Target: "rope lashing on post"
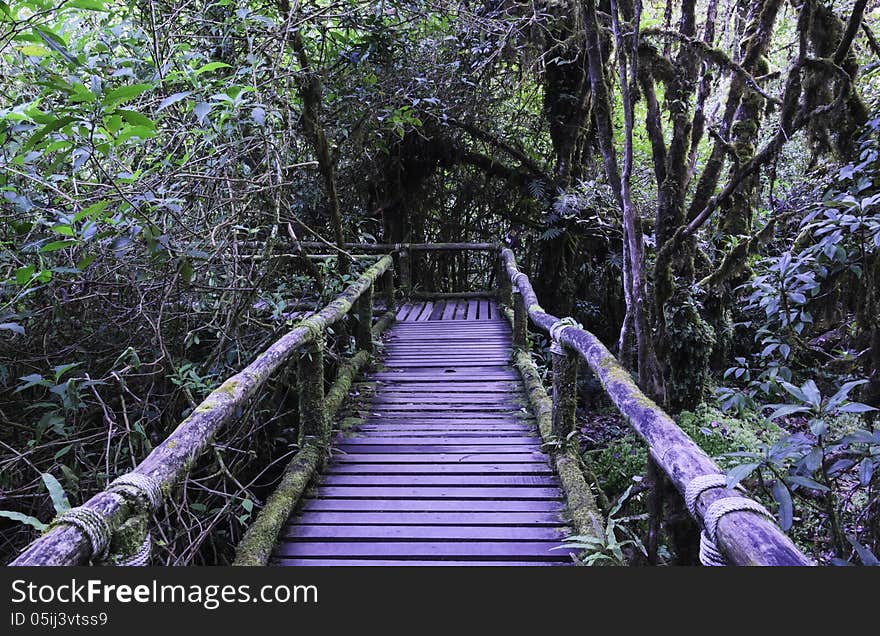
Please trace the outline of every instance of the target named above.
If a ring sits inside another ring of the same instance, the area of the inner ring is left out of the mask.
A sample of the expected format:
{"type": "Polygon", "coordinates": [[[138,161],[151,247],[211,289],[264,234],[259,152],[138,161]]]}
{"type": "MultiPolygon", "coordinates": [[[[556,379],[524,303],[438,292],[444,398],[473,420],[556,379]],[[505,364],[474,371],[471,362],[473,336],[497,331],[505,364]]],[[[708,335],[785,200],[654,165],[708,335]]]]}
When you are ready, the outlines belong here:
{"type": "Polygon", "coordinates": [[[135,553],[125,558],[118,561],[115,565],[122,567],[143,567],[149,564],[152,548],[151,534],[147,532],[141,545],[135,553]]]}
{"type": "Polygon", "coordinates": [[[513,286],[516,291],[519,291],[518,286],[518,282],[521,277],[526,277],[526,273],[518,271],[513,276],[511,280],[513,286]]]}
{"type": "Polygon", "coordinates": [[[59,514],[48,527],[52,528],[59,525],[71,525],[80,530],[89,540],[92,550],[92,557],[97,560],[103,560],[106,556],[112,535],[111,529],[106,519],[99,513],[89,508],[83,507],[73,507],[59,514]]]}
{"type": "MultiPolygon", "coordinates": [[[[118,477],[111,482],[108,488],[109,492],[116,492],[131,498],[144,500],[148,505],[150,511],[155,511],[162,505],[162,495],[161,486],[157,480],[143,473],[129,472],[118,477]]],[[[149,562],[152,549],[152,541],[151,532],[147,530],[137,551],[116,561],[114,565],[133,567],[146,566],[149,562]]]]}
{"type": "Polygon", "coordinates": [[[108,489],[111,492],[118,492],[134,498],[142,497],[149,505],[151,510],[156,510],[161,506],[162,500],[162,496],[161,485],[153,478],[147,475],[141,473],[129,472],[118,477],[111,482],[108,489]]]}
{"type": "MultiPolygon", "coordinates": [[[[774,519],[773,515],[761,504],[751,499],[740,496],[735,496],[716,500],[708,507],[702,520],[703,528],[701,532],[699,557],[702,565],[707,566],[724,566],[729,565],[727,559],[719,549],[717,543],[717,528],[721,518],[728,513],[742,511],[750,511],[774,519]]],[[[696,503],[701,494],[707,490],[714,488],[727,488],[727,478],[721,474],[707,474],[695,478],[686,486],[685,499],[686,507],[693,518],[700,521],[696,511],[696,503]]]]}
{"type": "Polygon", "coordinates": [[[564,329],[574,326],[579,326],[577,322],[571,317],[567,317],[558,320],[550,327],[549,332],[551,339],[551,345],[550,349],[552,353],[560,354],[564,354],[564,349],[559,339],[564,329]]]}

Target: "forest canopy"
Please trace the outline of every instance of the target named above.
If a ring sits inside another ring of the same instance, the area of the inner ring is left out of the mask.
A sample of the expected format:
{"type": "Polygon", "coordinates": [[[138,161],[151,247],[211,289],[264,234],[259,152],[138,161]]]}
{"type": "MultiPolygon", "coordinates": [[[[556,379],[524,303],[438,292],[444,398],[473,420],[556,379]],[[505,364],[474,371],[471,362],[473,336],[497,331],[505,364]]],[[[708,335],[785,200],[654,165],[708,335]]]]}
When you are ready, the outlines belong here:
{"type": "MultiPolygon", "coordinates": [[[[494,242],[512,248],[547,311],[572,318],[598,336],[690,436],[768,507],[802,550],[820,563],[877,565],[880,545],[880,286],[880,7],[865,0],[511,0],[460,1],[0,0],[0,559],[10,560],[59,512],[85,499],[143,458],[209,393],[292,327],[299,315],[327,304],[366,267],[348,243],[494,242]]],[[[192,470],[180,496],[157,514],[155,564],[225,564],[296,447],[298,423],[283,381],[274,378],[192,470]]],[[[648,522],[650,461],[588,372],[580,374],[577,451],[607,514],[618,514],[622,550],[602,546],[602,561],[669,563],[688,561],[684,538],[694,531],[673,504],[661,529],[648,522]]],[[[439,260],[414,273],[414,288],[457,292],[456,266],[439,260]]],[[[326,355],[332,368],[355,344],[342,327],[329,338],[326,355]]],[[[550,363],[547,340],[533,333],[533,357],[544,368],[550,363]]]]}

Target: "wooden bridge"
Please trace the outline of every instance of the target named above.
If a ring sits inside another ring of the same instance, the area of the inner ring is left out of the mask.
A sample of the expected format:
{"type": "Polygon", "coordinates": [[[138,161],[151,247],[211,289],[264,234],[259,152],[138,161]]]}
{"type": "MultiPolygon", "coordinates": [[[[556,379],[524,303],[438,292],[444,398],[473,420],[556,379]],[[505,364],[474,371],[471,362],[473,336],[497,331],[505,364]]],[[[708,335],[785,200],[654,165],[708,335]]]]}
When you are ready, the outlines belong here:
{"type": "Polygon", "coordinates": [[[575,426],[577,367],[583,362],[595,373],[613,403],[648,446],[651,459],[684,499],[701,531],[701,559],[705,564],[810,565],[757,502],[727,488],[722,470],[656,405],[646,398],[599,340],[569,319],[562,320],[543,311],[526,276],[518,270],[512,251],[491,244],[408,244],[349,248],[377,254],[374,262],[334,301],[317,313],[305,317],[253,362],[210,394],[177,429],[130,473],[119,477],[73,512],[63,514],[12,565],[72,565],[92,562],[134,564],[148,561],[148,519],[175,490],[199,456],[273,375],[294,364],[299,394],[299,450],[237,549],[236,565],[572,565],[574,550],[562,547],[565,536],[601,536],[603,520],[574,448],[567,441],[575,426]],[[415,257],[454,252],[477,255],[474,261],[491,288],[426,293],[412,283],[415,257]],[[325,329],[349,315],[358,349],[325,391],[323,354],[325,329]],[[528,321],[552,341],[552,399],[529,355],[528,321]],[[359,396],[342,407],[359,373],[373,361],[373,370],[357,384],[359,396]],[[381,284],[383,312],[374,313],[374,289],[381,284]],[[375,356],[374,342],[389,328],[381,356],[375,356]],[[122,540],[132,532],[146,538],[141,543],[122,540]],[[344,409],[355,417],[340,417],[344,409]]]}

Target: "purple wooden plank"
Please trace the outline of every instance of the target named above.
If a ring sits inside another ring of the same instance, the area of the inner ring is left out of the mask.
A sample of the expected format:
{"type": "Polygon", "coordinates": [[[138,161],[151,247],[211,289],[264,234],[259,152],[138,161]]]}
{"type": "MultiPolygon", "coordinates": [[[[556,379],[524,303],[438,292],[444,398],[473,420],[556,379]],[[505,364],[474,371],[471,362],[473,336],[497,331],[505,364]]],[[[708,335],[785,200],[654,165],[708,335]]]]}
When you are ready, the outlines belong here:
{"type": "Polygon", "coordinates": [[[396,395],[382,392],[373,399],[374,404],[446,404],[453,403],[461,404],[476,403],[482,403],[495,406],[508,405],[506,406],[521,405],[522,397],[505,394],[490,395],[485,394],[473,396],[458,394],[436,395],[396,395]]]}
{"type": "Polygon", "coordinates": [[[348,455],[359,454],[434,454],[498,454],[521,455],[528,449],[533,449],[537,452],[538,445],[476,445],[454,444],[414,445],[374,444],[353,444],[341,443],[336,447],[338,451],[344,452],[348,455]]]}
{"type": "Polygon", "coordinates": [[[346,437],[343,442],[346,446],[381,445],[408,446],[442,446],[455,445],[482,446],[519,446],[524,445],[533,447],[540,446],[541,440],[535,436],[506,436],[500,439],[496,436],[468,437],[464,438],[458,437],[453,438],[445,436],[415,437],[407,435],[396,437],[383,436],[379,437],[368,434],[359,434],[352,437],[346,437]]]}
{"type": "Polygon", "coordinates": [[[381,464],[371,463],[364,464],[348,463],[333,463],[326,468],[325,474],[413,474],[473,474],[477,473],[488,474],[554,474],[545,460],[527,463],[470,463],[436,464],[432,463],[420,464],[406,463],[408,464],[394,463],[381,464]]]}
{"type": "Polygon", "coordinates": [[[440,301],[435,303],[430,315],[428,319],[432,321],[437,321],[442,320],[443,315],[446,303],[444,301],[440,301]]]}
{"type": "Polygon", "coordinates": [[[448,542],[319,542],[282,542],[277,547],[276,555],[288,557],[295,556],[332,557],[374,557],[391,556],[421,558],[435,558],[440,556],[477,558],[485,560],[516,558],[526,560],[569,561],[572,550],[566,549],[553,550],[561,545],[559,541],[509,542],[478,542],[474,541],[448,542]]]}
{"type": "Polygon", "coordinates": [[[497,357],[486,359],[460,359],[450,360],[441,358],[433,359],[426,359],[422,358],[412,359],[394,359],[387,361],[386,366],[402,369],[413,367],[425,370],[435,370],[444,373],[453,373],[466,372],[472,368],[480,368],[492,365],[500,366],[507,361],[507,357],[497,357]]]}
{"type": "Polygon", "coordinates": [[[400,306],[400,308],[397,313],[396,317],[398,321],[405,320],[412,308],[412,304],[406,303],[400,306]]]}
{"type": "Polygon", "coordinates": [[[471,381],[448,381],[443,383],[415,380],[410,381],[386,381],[376,382],[376,386],[385,394],[392,395],[396,393],[430,394],[454,394],[458,393],[473,394],[506,394],[520,389],[519,383],[514,381],[497,381],[493,382],[471,381]]]}
{"type": "Polygon", "coordinates": [[[561,542],[568,533],[566,529],[549,527],[470,526],[429,526],[419,525],[351,526],[309,524],[307,525],[287,526],[281,536],[288,541],[345,540],[428,541],[532,541],[561,542]]]}
{"type": "MultiPolygon", "coordinates": [[[[458,399],[453,397],[445,400],[439,400],[432,402],[422,402],[405,398],[401,400],[385,400],[383,396],[372,400],[370,404],[360,408],[377,412],[390,411],[437,411],[441,412],[464,411],[468,410],[490,414],[496,414],[500,412],[522,412],[523,406],[510,400],[488,400],[482,405],[478,402],[458,399]]],[[[479,416],[474,418],[479,421],[479,416]]]]}
{"type": "Polygon", "coordinates": [[[376,399],[391,401],[397,401],[410,400],[417,401],[421,400],[426,401],[444,401],[455,400],[468,401],[472,400],[509,401],[514,398],[522,400],[522,396],[514,394],[508,391],[487,392],[481,393],[459,391],[461,392],[447,392],[397,391],[383,390],[377,394],[376,399]]]}
{"type": "Polygon", "coordinates": [[[372,499],[317,499],[307,498],[302,501],[301,510],[305,512],[312,511],[340,511],[387,512],[396,511],[419,512],[485,512],[489,511],[504,512],[560,512],[563,506],[561,502],[556,500],[536,500],[510,499],[493,501],[448,499],[444,500],[431,499],[427,500],[406,499],[390,500],[372,499]]]}
{"type": "Polygon", "coordinates": [[[445,304],[442,320],[451,320],[454,314],[457,302],[454,300],[447,300],[445,304]]]}
{"type": "Polygon", "coordinates": [[[356,409],[373,423],[380,423],[384,422],[401,424],[409,422],[422,423],[456,423],[463,424],[470,423],[474,425],[481,423],[533,423],[534,419],[529,414],[518,411],[507,413],[498,412],[479,414],[470,413],[463,411],[459,412],[447,411],[428,413],[375,410],[364,409],[356,409]]]}
{"type": "Polygon", "coordinates": [[[563,562],[547,561],[522,561],[508,560],[486,561],[473,560],[469,561],[451,560],[415,560],[402,558],[397,560],[381,559],[343,559],[321,558],[292,558],[274,557],[271,562],[272,566],[315,567],[355,567],[360,566],[375,567],[380,566],[403,567],[441,567],[445,566],[460,567],[484,567],[488,566],[509,567],[526,567],[530,566],[539,567],[574,565],[563,562]]]}
{"type": "Polygon", "coordinates": [[[467,319],[470,321],[474,321],[478,320],[478,300],[472,300],[468,302],[468,308],[467,319]]]}
{"type": "Polygon", "coordinates": [[[466,465],[470,463],[510,463],[517,464],[525,462],[546,461],[546,455],[537,450],[529,452],[503,453],[487,452],[449,452],[433,453],[429,452],[401,453],[349,452],[343,453],[335,452],[333,456],[335,462],[367,464],[374,463],[382,464],[393,463],[413,463],[422,464],[449,463],[461,465],[466,465]]]}
{"type": "MultiPolygon", "coordinates": [[[[512,332],[510,325],[505,322],[482,321],[472,322],[457,320],[445,322],[436,321],[424,322],[396,322],[389,335],[395,337],[433,338],[443,336],[458,336],[469,337],[486,333],[497,334],[501,336],[510,336],[512,332]]],[[[463,309],[457,308],[457,313],[464,314],[463,309]]],[[[414,308],[411,317],[418,309],[414,308]]]]}
{"type": "Polygon", "coordinates": [[[495,413],[518,412],[521,407],[512,402],[500,402],[488,403],[482,406],[475,403],[469,403],[452,400],[441,402],[423,403],[408,401],[374,401],[369,408],[373,412],[379,413],[392,412],[408,412],[412,411],[425,412],[463,412],[470,411],[478,413],[495,413]]]}
{"type": "Polygon", "coordinates": [[[361,486],[324,486],[319,489],[317,497],[324,498],[355,499],[359,498],[372,500],[383,499],[490,499],[559,500],[563,495],[557,487],[496,487],[440,486],[436,487],[426,486],[361,486]]]}
{"type": "Polygon", "coordinates": [[[504,438],[510,436],[528,436],[531,432],[533,437],[537,434],[524,427],[518,428],[497,429],[493,430],[483,428],[473,431],[465,429],[451,430],[447,427],[415,430],[411,427],[403,427],[359,426],[356,430],[361,433],[367,434],[371,438],[389,438],[396,439],[403,435],[413,438],[425,439],[441,435],[446,438],[466,439],[481,438],[504,438]]]}
{"type": "Polygon", "coordinates": [[[562,515],[554,512],[376,512],[327,512],[313,511],[306,514],[297,514],[291,518],[290,523],[292,527],[306,521],[313,524],[336,525],[459,525],[464,519],[468,524],[488,526],[495,525],[538,527],[543,526],[557,527],[562,525],[562,515]]]}
{"type": "Polygon", "coordinates": [[[449,475],[440,474],[426,475],[414,475],[410,474],[396,475],[337,475],[329,474],[321,477],[320,482],[321,486],[340,486],[344,485],[351,486],[442,486],[446,485],[469,486],[478,483],[482,486],[555,486],[558,482],[552,475],[485,475],[481,474],[449,475]]]}

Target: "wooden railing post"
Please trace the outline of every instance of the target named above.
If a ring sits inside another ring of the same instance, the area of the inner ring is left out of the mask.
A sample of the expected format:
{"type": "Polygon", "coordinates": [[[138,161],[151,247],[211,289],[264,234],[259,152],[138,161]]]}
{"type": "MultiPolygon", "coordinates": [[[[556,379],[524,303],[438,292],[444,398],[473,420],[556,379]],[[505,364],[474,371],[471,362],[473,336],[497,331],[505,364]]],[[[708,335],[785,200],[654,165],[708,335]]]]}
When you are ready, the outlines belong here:
{"type": "Polygon", "coordinates": [[[297,363],[297,382],[299,394],[299,407],[300,425],[299,442],[301,447],[309,438],[316,439],[325,446],[329,443],[330,433],[329,422],[325,402],[323,353],[324,345],[323,336],[318,336],[314,341],[302,347],[298,353],[299,357],[297,363]]]}
{"type": "Polygon", "coordinates": [[[500,304],[510,307],[513,301],[512,296],[513,286],[510,279],[507,274],[506,268],[500,251],[496,260],[496,272],[498,291],[498,300],[500,304]]]}
{"type": "Polygon", "coordinates": [[[527,345],[527,325],[528,317],[524,299],[518,288],[514,287],[512,291],[514,317],[513,332],[513,346],[520,348],[525,349],[527,345]]]}
{"type": "Polygon", "coordinates": [[[356,346],[358,350],[362,350],[372,354],[373,350],[372,329],[373,301],[373,291],[374,285],[370,285],[362,294],[357,302],[357,317],[356,340],[356,346]]]}
{"type": "Polygon", "coordinates": [[[396,310],[395,301],[393,270],[390,266],[382,276],[384,297],[386,308],[386,312],[392,312],[396,310]]]}
{"type": "Polygon", "coordinates": [[[554,340],[551,346],[553,380],[552,405],[552,434],[559,441],[565,441],[571,432],[575,430],[575,420],[577,400],[577,383],[578,359],[574,352],[568,352],[562,344],[554,340]]]}
{"type": "Polygon", "coordinates": [[[405,297],[409,296],[412,290],[412,269],[411,254],[408,249],[402,249],[399,256],[400,270],[400,280],[401,288],[405,297]]]}

